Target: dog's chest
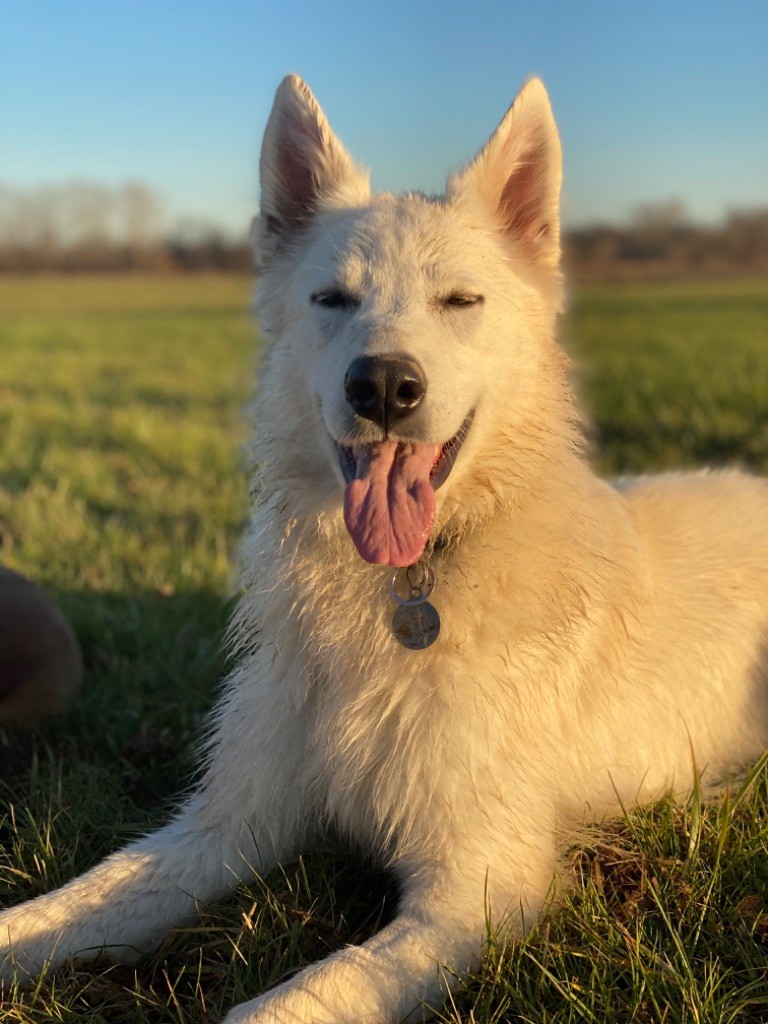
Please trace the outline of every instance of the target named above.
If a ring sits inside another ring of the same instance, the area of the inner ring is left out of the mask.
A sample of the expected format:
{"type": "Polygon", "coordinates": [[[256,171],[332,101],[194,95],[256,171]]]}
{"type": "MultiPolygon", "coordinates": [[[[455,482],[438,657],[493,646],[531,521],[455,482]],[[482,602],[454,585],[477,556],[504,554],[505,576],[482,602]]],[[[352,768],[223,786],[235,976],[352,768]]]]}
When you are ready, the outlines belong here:
{"type": "Polygon", "coordinates": [[[499,779],[514,770],[512,752],[522,749],[536,728],[523,711],[534,703],[522,693],[530,679],[541,679],[541,664],[530,665],[523,652],[511,652],[509,632],[520,616],[516,599],[487,601],[493,573],[451,572],[444,561],[434,560],[437,584],[431,598],[443,621],[439,638],[426,650],[410,650],[400,645],[392,629],[392,619],[397,607],[388,594],[388,574],[359,573],[357,578],[332,588],[306,587],[296,623],[306,668],[309,768],[313,788],[327,816],[346,832],[369,848],[373,842],[383,853],[436,842],[457,817],[472,809],[463,805],[488,787],[488,778],[499,779]]]}
{"type": "Polygon", "coordinates": [[[327,816],[344,832],[367,848],[374,847],[386,858],[442,847],[460,824],[475,814],[478,794],[488,791],[489,781],[509,792],[513,787],[502,780],[521,775],[513,755],[531,727],[514,711],[520,697],[498,657],[490,661],[474,647],[460,650],[444,636],[428,651],[407,651],[389,637],[390,650],[378,659],[360,658],[356,666],[352,657],[317,682],[310,703],[311,776],[327,816]]]}

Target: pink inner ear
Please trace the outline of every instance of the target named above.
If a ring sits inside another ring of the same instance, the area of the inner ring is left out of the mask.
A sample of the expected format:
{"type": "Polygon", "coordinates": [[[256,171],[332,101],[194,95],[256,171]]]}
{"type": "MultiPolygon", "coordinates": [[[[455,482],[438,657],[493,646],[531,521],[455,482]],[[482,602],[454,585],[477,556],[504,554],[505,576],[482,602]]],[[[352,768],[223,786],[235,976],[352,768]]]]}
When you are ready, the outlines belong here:
{"type": "Polygon", "coordinates": [[[546,201],[546,146],[540,143],[524,148],[522,156],[507,180],[501,194],[499,202],[499,212],[507,231],[514,236],[523,239],[534,240],[545,236],[548,232],[546,201]]]}
{"type": "Polygon", "coordinates": [[[299,222],[315,210],[317,197],[315,166],[318,161],[322,140],[318,127],[310,123],[290,121],[286,119],[283,123],[277,146],[277,176],[281,187],[280,218],[284,223],[299,222]]]}

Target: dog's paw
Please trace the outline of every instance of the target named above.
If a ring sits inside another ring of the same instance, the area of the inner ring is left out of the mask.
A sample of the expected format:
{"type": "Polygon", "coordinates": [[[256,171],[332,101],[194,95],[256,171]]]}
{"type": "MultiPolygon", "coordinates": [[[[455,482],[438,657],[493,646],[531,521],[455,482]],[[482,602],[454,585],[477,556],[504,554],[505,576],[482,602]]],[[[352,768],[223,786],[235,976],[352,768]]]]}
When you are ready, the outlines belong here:
{"type": "Polygon", "coordinates": [[[351,1012],[347,998],[338,1002],[329,995],[327,999],[308,995],[300,989],[292,988],[289,982],[255,999],[234,1007],[225,1017],[221,1024],[380,1024],[384,1019],[389,1020],[391,1016],[378,1013],[372,1015],[363,1006],[351,1012]]]}
{"type": "Polygon", "coordinates": [[[55,955],[60,937],[46,929],[39,905],[33,902],[27,902],[0,912],[0,985],[6,993],[13,984],[28,986],[54,966],[55,955]]]}
{"type": "MultiPolygon", "coordinates": [[[[322,1006],[314,999],[308,999],[299,991],[288,991],[290,982],[257,998],[234,1007],[223,1020],[222,1024],[353,1024],[344,1013],[331,1006],[322,1006]]],[[[355,1018],[354,1024],[367,1024],[370,1018],[355,1018]]]]}
{"type": "Polygon", "coordinates": [[[293,1024],[307,1024],[295,1015],[288,1017],[274,1013],[274,1001],[269,998],[269,994],[235,1006],[225,1017],[221,1024],[283,1024],[289,1021],[293,1024]],[[273,1006],[271,1011],[269,1006],[271,1001],[273,1006]]]}

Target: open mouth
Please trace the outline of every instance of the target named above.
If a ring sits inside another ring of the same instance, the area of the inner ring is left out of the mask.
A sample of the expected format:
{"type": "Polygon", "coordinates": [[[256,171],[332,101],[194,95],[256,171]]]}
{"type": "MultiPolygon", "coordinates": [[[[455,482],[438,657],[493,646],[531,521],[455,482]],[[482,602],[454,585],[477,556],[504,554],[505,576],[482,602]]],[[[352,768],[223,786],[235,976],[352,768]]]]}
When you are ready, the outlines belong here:
{"type": "MultiPolygon", "coordinates": [[[[446,481],[452,469],[459,452],[471,426],[474,414],[474,409],[466,418],[455,435],[440,446],[431,446],[435,452],[428,480],[435,491],[446,481]]],[[[346,484],[351,483],[357,476],[359,458],[363,453],[364,449],[374,447],[369,444],[359,444],[352,446],[345,446],[334,440],[334,444],[338,452],[340,465],[346,484]]],[[[405,446],[409,442],[400,442],[405,446]]]]}
{"type": "Polygon", "coordinates": [[[435,518],[435,492],[448,477],[470,428],[474,413],[470,413],[455,435],[441,445],[387,439],[377,443],[364,443],[348,446],[335,442],[342,472],[347,483],[344,501],[344,517],[347,528],[361,556],[370,563],[406,566],[418,560],[424,549],[435,518]]]}

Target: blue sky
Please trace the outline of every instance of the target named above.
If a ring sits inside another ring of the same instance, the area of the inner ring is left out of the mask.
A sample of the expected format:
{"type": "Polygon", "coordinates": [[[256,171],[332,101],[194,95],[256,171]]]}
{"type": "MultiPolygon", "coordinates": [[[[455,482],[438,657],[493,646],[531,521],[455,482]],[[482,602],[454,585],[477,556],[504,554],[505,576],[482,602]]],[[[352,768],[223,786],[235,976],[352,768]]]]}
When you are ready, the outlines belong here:
{"type": "Polygon", "coordinates": [[[679,197],[697,219],[713,220],[728,208],[768,205],[768,4],[766,0],[605,2],[481,0],[377,3],[225,0],[0,0],[0,182],[23,186],[82,179],[113,183],[140,179],[159,189],[171,220],[186,214],[242,230],[258,203],[257,162],[260,139],[277,83],[286,72],[297,71],[307,80],[346,146],[372,170],[376,188],[441,190],[446,171],[470,157],[485,140],[526,78],[539,73],[549,90],[564,143],[566,183],[563,210],[568,223],[625,218],[636,204],[679,197]]]}

